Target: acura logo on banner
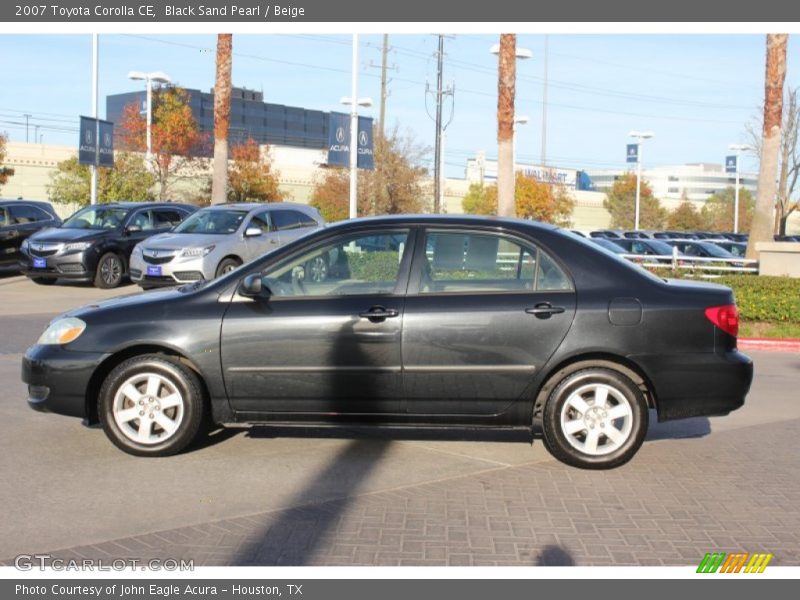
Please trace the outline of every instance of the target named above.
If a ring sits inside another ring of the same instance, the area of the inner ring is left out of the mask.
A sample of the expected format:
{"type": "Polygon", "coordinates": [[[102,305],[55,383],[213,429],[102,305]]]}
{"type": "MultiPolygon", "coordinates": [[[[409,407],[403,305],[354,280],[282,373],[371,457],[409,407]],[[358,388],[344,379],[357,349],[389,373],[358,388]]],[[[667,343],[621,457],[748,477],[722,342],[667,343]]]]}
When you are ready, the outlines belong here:
{"type": "Polygon", "coordinates": [[[638,144],[628,144],[626,154],[626,162],[631,163],[638,163],[638,144]]]}
{"type": "MultiPolygon", "coordinates": [[[[329,128],[328,161],[328,166],[350,166],[350,115],[332,112],[330,116],[329,128]]],[[[359,127],[357,138],[357,168],[374,169],[374,154],[372,128],[373,122],[372,118],[359,117],[358,121],[359,127]]]]}
{"type": "Polygon", "coordinates": [[[80,164],[84,164],[108,167],[114,167],[113,142],[113,122],[81,116],[80,121],[79,146],[78,158],[80,164]]]}
{"type": "Polygon", "coordinates": [[[731,155],[726,157],[726,173],[735,173],[737,169],[737,155],[731,155]]]}

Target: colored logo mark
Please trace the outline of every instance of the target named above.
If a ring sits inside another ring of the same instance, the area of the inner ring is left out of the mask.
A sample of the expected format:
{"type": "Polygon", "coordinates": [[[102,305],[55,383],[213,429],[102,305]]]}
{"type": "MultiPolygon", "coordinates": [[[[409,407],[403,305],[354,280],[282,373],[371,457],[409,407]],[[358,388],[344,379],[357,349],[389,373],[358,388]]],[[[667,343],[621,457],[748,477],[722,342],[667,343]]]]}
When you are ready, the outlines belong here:
{"type": "Polygon", "coordinates": [[[701,573],[763,573],[769,563],[774,555],[770,553],[756,553],[752,554],[745,552],[728,554],[721,552],[715,553],[706,553],[699,565],[696,572],[701,573]]]}

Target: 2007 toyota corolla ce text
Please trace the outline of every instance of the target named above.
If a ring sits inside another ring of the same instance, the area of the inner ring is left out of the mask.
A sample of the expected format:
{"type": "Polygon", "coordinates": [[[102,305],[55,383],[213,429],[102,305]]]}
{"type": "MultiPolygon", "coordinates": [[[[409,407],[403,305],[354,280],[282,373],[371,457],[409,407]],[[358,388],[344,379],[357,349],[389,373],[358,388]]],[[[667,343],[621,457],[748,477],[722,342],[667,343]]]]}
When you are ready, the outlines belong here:
{"type": "Polygon", "coordinates": [[[663,280],[567,231],[528,221],[467,217],[399,216],[352,220],[315,231],[220,278],[178,288],[123,297],[76,309],[54,320],[23,359],[22,373],[32,407],[100,422],[111,441],[127,453],[160,457],[180,452],[211,422],[224,425],[275,424],[523,428],[542,438],[552,454],[565,463],[586,468],[611,468],[627,462],[643,444],[651,408],[661,420],[725,414],[742,406],[753,376],[752,360],[736,350],[738,314],[730,288],[707,283],[663,280]],[[308,273],[321,259],[327,266],[324,277],[308,273]]]}

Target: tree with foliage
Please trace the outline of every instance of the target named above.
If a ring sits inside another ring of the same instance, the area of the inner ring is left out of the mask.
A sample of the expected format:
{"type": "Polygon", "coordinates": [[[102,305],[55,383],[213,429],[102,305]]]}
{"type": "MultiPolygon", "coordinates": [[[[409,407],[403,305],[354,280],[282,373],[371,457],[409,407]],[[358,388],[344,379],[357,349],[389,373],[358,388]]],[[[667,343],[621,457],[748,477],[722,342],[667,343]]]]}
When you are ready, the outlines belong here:
{"type": "MultiPolygon", "coordinates": [[[[702,229],[717,232],[733,232],[734,216],[735,192],[734,187],[729,187],[724,190],[717,192],[706,201],[701,211],[703,225],[702,229]]],[[[755,200],[749,190],[740,188],[739,199],[739,231],[749,231],[753,216],[755,204],[755,200]]]]}
{"type": "MultiPolygon", "coordinates": [[[[102,202],[125,201],[146,201],[154,199],[153,191],[156,181],[155,175],[147,170],[142,157],[138,154],[118,152],[115,156],[115,164],[113,168],[98,168],[98,200],[102,202]]],[[[89,166],[79,164],[77,157],[72,157],[58,164],[57,171],[50,174],[50,183],[47,187],[49,199],[54,202],[87,205],[90,200],[91,175],[89,166]]]]}
{"type": "Polygon", "coordinates": [[[261,149],[256,141],[249,138],[245,143],[236,145],[231,148],[231,155],[233,163],[229,169],[227,199],[232,202],[278,202],[283,200],[283,194],[280,190],[278,182],[279,173],[273,169],[268,149],[262,154],[261,149]]]}
{"type": "MultiPolygon", "coordinates": [[[[515,187],[515,213],[517,217],[536,220],[561,226],[568,226],[575,202],[564,186],[549,184],[518,172],[516,176],[515,187]]],[[[462,202],[462,206],[466,214],[493,215],[497,214],[497,187],[493,185],[472,184],[462,202]]]]}
{"type": "MultiPolygon", "coordinates": [[[[153,158],[151,167],[156,175],[158,183],[158,198],[163,201],[169,199],[170,188],[175,179],[179,177],[195,175],[205,167],[207,160],[202,158],[208,139],[200,130],[189,105],[189,93],[180,87],[164,87],[154,90],[153,95],[151,141],[153,158]]],[[[124,107],[118,127],[119,145],[121,149],[142,152],[146,151],[146,118],[140,112],[138,103],[134,102],[124,107]]]]}
{"type": "MultiPolygon", "coordinates": [[[[635,214],[635,203],[637,179],[636,175],[632,173],[626,173],[617,179],[611,189],[606,195],[603,204],[604,208],[611,214],[611,227],[629,230],[634,228],[635,214]]],[[[642,178],[640,196],[640,227],[644,229],[662,229],[666,218],[666,210],[661,206],[659,201],[654,197],[652,189],[646,181],[642,178]]]]}
{"type": "MultiPolygon", "coordinates": [[[[428,150],[415,143],[411,137],[400,135],[396,128],[386,137],[378,129],[374,129],[374,156],[375,170],[359,170],[358,187],[358,216],[423,212],[427,208],[423,180],[428,171],[421,164],[428,150]]],[[[312,193],[310,204],[318,209],[327,221],[341,220],[349,217],[349,172],[345,169],[334,168],[328,169],[316,183],[312,193]]]]}
{"type": "Polygon", "coordinates": [[[705,229],[705,223],[702,214],[684,192],[681,203],[675,210],[671,212],[667,218],[667,228],[671,230],[684,231],[696,231],[705,229]]]}
{"type": "Polygon", "coordinates": [[[11,175],[7,169],[3,166],[6,156],[6,149],[7,137],[4,133],[0,133],[0,186],[6,183],[8,179],[11,175]]]}

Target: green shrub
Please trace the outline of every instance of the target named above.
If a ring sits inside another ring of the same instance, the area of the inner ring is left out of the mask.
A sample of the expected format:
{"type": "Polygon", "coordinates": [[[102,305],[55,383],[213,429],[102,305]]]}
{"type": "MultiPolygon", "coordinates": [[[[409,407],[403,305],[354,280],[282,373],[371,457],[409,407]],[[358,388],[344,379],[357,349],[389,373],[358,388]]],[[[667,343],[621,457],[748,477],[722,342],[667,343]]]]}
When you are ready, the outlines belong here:
{"type": "Polygon", "coordinates": [[[372,282],[383,282],[396,280],[398,275],[399,270],[398,253],[395,251],[378,251],[376,252],[366,252],[362,253],[350,252],[346,252],[347,264],[351,277],[358,280],[372,282]]]}

